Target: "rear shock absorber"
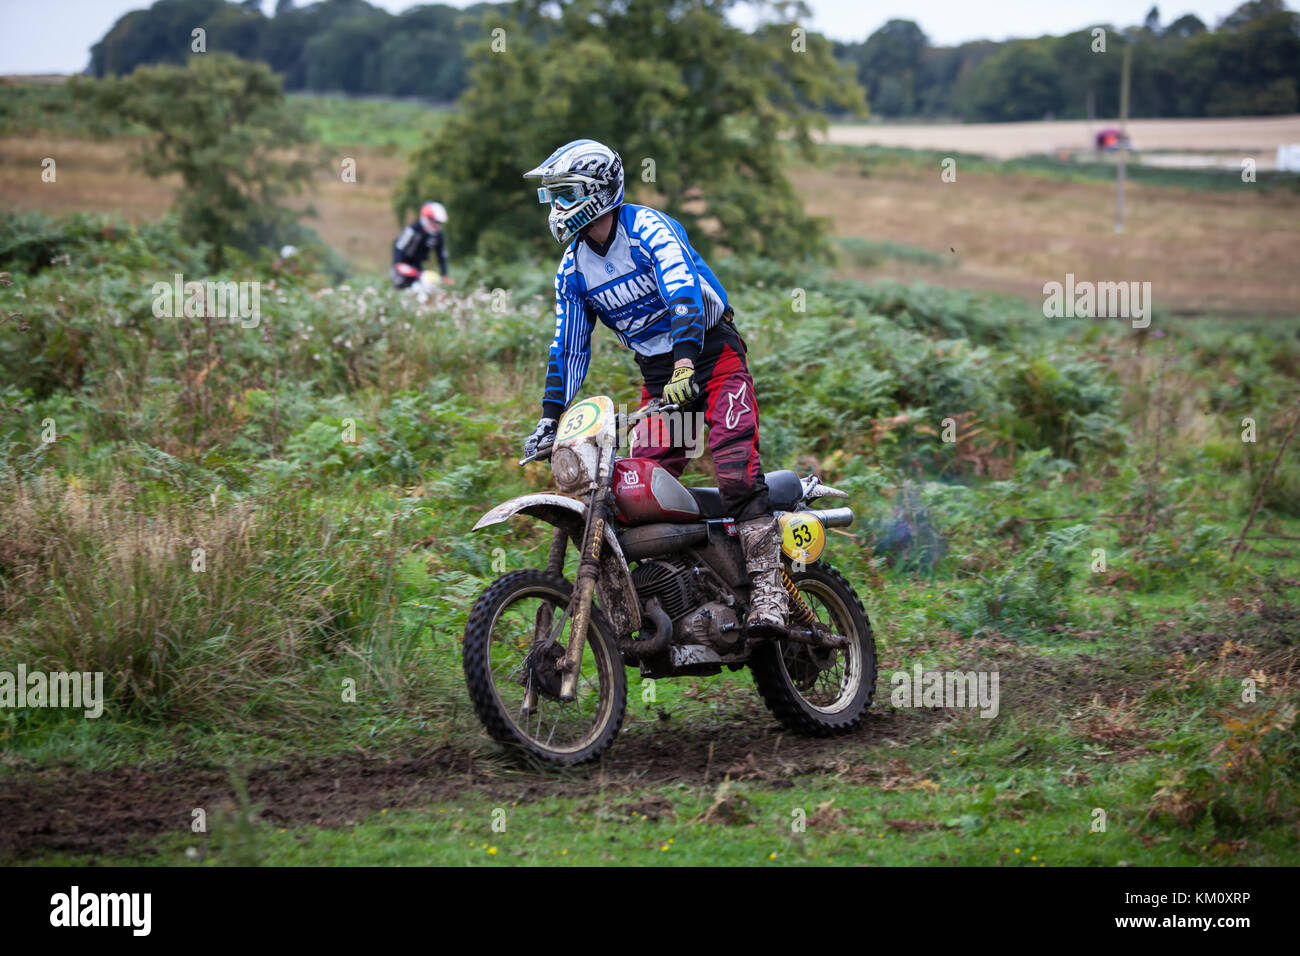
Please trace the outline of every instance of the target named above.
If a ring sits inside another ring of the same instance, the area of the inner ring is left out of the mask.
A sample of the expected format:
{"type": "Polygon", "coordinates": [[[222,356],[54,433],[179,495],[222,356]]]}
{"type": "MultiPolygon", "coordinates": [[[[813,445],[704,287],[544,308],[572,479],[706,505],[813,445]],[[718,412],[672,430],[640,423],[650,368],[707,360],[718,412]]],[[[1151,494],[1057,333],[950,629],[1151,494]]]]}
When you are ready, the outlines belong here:
{"type": "Polygon", "coordinates": [[[819,622],[815,615],[804,599],[786,570],[782,567],[781,572],[782,583],[790,598],[790,618],[810,628],[819,622]]]}

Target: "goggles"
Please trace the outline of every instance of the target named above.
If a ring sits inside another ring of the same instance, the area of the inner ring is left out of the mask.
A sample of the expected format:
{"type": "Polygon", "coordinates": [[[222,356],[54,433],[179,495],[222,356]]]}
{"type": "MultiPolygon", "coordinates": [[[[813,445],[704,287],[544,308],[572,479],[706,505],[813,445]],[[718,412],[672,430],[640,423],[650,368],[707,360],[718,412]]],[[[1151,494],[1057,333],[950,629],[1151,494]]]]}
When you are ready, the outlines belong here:
{"type": "Polygon", "coordinates": [[[576,184],[559,184],[548,187],[540,187],[537,191],[539,204],[553,204],[562,209],[570,208],[584,198],[584,191],[582,187],[576,184]]]}

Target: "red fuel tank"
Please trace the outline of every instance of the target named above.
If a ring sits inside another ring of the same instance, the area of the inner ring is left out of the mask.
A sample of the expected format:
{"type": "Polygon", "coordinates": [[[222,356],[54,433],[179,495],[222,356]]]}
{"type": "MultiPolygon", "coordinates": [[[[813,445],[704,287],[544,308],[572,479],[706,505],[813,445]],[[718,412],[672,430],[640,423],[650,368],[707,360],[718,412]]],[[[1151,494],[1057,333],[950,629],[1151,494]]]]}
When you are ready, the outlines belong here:
{"type": "Polygon", "coordinates": [[[643,524],[653,522],[682,522],[700,518],[698,505],[685,487],[664,468],[650,459],[633,457],[616,460],[613,487],[616,516],[619,521],[628,524],[643,524]]]}

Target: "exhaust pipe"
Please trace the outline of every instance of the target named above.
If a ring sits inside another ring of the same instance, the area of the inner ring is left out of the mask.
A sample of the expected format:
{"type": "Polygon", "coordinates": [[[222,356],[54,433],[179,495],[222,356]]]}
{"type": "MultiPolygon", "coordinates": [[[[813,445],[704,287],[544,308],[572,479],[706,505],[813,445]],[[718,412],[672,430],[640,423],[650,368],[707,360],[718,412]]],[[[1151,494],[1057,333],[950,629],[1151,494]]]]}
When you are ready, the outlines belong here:
{"type": "Polygon", "coordinates": [[[854,515],[851,509],[846,507],[828,509],[803,512],[814,516],[827,528],[848,527],[853,523],[854,515]]]}
{"type": "Polygon", "coordinates": [[[645,604],[643,609],[654,625],[653,637],[634,640],[624,640],[620,642],[620,649],[626,657],[636,663],[666,651],[672,636],[672,622],[662,607],[657,597],[652,597],[645,604]]]}

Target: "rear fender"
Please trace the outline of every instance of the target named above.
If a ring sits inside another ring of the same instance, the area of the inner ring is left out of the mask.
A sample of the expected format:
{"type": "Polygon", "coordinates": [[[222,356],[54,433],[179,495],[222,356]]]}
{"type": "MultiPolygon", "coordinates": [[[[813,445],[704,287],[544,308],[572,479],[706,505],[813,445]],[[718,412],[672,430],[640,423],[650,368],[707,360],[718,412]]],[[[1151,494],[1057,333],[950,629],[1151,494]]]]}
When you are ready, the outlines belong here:
{"type": "MultiPolygon", "coordinates": [[[[626,558],[608,520],[604,529],[597,588],[601,606],[609,618],[619,638],[629,637],[641,628],[640,605],[631,578],[626,558]]],[[[486,513],[473,527],[474,531],[503,522],[521,514],[537,518],[566,532],[577,548],[581,549],[587,514],[585,502],[553,493],[538,493],[521,496],[499,504],[486,513]]]]}

